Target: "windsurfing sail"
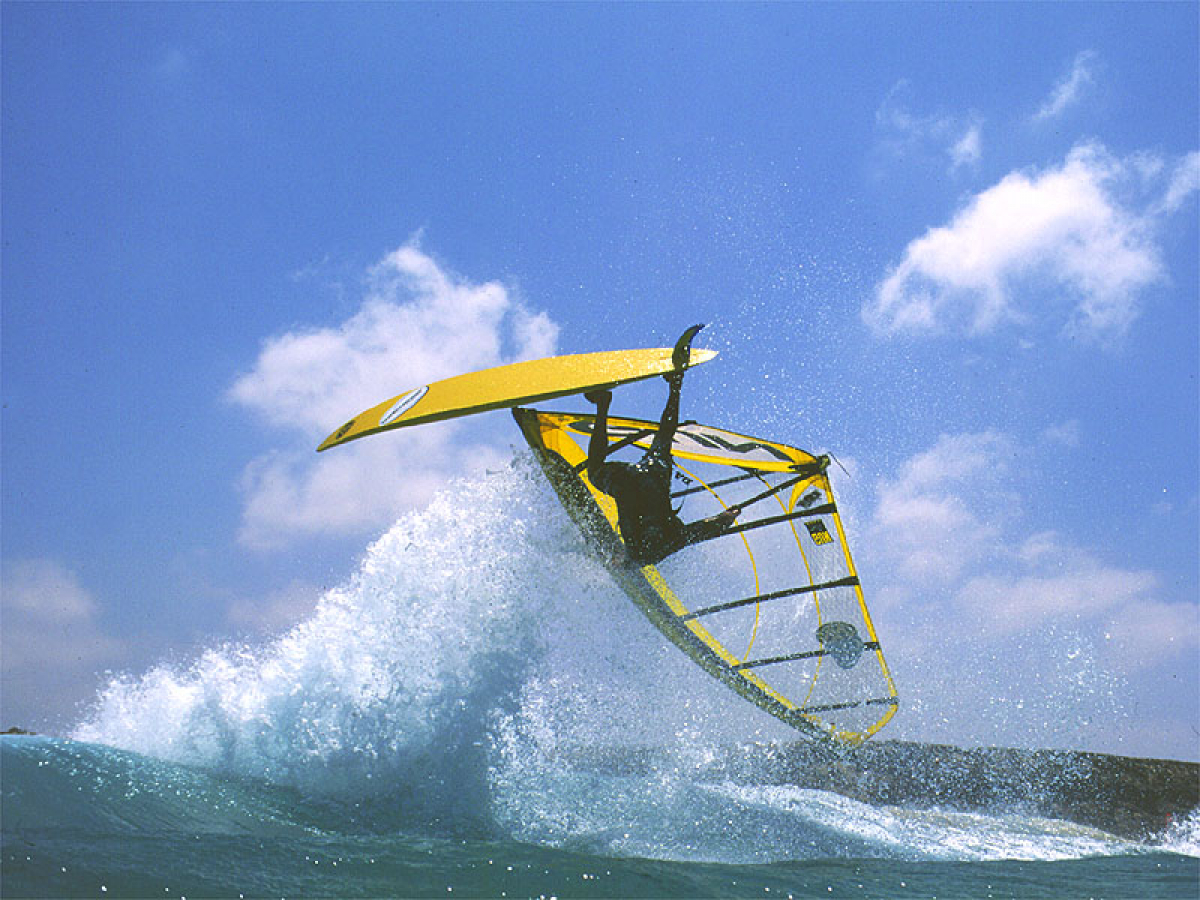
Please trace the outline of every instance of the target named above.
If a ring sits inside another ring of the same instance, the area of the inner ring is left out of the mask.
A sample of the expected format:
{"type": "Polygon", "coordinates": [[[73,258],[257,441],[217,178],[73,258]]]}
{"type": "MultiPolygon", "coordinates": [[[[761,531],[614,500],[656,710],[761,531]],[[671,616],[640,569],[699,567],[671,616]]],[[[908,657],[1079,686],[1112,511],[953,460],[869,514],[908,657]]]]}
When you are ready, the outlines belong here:
{"type": "MultiPolygon", "coordinates": [[[[637,565],[623,552],[615,501],[589,484],[586,471],[587,445],[595,417],[516,408],[513,415],[568,512],[600,551],[601,558],[631,599],[664,634],[697,664],[748,700],[812,738],[856,744],[875,734],[897,712],[897,693],[866,605],[827,473],[828,459],[788,446],[693,423],[680,424],[672,448],[675,483],[672,496],[685,522],[703,518],[732,506],[744,507],[736,525],[717,538],[686,548],[654,565],[637,565]]],[[[609,419],[609,459],[637,458],[652,442],[658,423],[634,419],[609,419]]]]}
{"type": "MultiPolygon", "coordinates": [[[[605,351],[537,359],[463,374],[415,388],[393,397],[359,414],[335,431],[318,446],[318,452],[376,433],[402,427],[427,423],[620,385],[664,374],[680,368],[672,358],[674,351],[671,347],[617,351],[605,351]]],[[[717,355],[716,351],[705,349],[689,349],[684,369],[709,361],[717,355]]]]}

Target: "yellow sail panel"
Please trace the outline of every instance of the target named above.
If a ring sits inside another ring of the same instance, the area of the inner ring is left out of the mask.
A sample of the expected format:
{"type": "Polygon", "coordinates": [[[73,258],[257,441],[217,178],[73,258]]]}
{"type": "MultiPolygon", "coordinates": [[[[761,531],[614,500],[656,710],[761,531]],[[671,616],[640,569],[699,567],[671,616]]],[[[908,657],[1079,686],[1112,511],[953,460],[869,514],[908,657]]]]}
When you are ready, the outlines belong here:
{"type": "MultiPolygon", "coordinates": [[[[516,409],[513,414],[567,509],[593,541],[610,571],[640,609],[672,641],[704,669],[755,704],[809,736],[855,743],[874,735],[895,713],[898,696],[867,609],[826,472],[827,459],[781,444],[692,423],[680,425],[671,451],[676,461],[675,502],[685,520],[700,519],[732,505],[745,507],[737,526],[719,538],[680,551],[655,566],[637,566],[623,554],[615,502],[587,482],[586,451],[593,417],[516,409]]],[[[657,423],[614,418],[609,424],[610,458],[636,459],[652,440],[657,423]]]]}
{"type": "MultiPolygon", "coordinates": [[[[427,423],[624,384],[664,374],[674,370],[671,348],[654,348],[569,355],[522,362],[464,374],[411,389],[360,413],[324,440],[317,452],[372,434],[401,427],[427,423]]],[[[691,349],[687,368],[706,362],[718,355],[715,350],[691,349]]]]}

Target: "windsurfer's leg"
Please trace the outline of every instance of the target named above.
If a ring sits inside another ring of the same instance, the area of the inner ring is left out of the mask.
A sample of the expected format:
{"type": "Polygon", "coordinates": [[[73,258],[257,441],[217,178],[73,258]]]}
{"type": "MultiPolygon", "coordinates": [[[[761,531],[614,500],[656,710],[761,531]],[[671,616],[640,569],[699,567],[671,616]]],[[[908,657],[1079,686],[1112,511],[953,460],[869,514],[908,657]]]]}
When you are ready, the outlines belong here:
{"type": "Polygon", "coordinates": [[[676,369],[663,376],[669,385],[668,399],[660,420],[659,428],[651,447],[645,458],[648,463],[664,468],[669,479],[672,463],[670,451],[679,422],[681,388],[686,365],[690,357],[690,347],[695,336],[705,325],[699,324],[688,328],[678,340],[673,350],[672,362],[676,369]]]}
{"type": "Polygon", "coordinates": [[[683,371],[672,373],[666,377],[669,383],[669,392],[667,402],[660,419],[658,431],[645,458],[652,463],[666,467],[669,471],[672,465],[670,451],[679,422],[681,389],[683,378],[683,371]]]}
{"type": "Polygon", "coordinates": [[[605,480],[602,475],[608,448],[607,422],[608,410],[613,396],[610,390],[588,392],[584,395],[586,400],[595,404],[597,409],[588,446],[587,472],[589,480],[595,485],[603,490],[601,483],[605,480]]]}

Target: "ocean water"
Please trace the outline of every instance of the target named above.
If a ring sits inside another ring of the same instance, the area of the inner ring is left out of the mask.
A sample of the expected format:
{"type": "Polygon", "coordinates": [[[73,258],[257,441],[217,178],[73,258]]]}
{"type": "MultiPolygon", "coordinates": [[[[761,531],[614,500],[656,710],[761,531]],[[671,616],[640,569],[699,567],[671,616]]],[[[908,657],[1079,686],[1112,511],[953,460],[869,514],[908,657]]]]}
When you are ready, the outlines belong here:
{"type": "Polygon", "coordinates": [[[790,740],[795,736],[703,674],[657,634],[584,551],[567,518],[526,459],[509,470],[455,486],[419,513],[408,515],[365,552],[356,576],[321,598],[313,615],[282,635],[254,644],[214,646],[192,662],[113,679],[69,738],[0,736],[0,893],[5,897],[1194,897],[1200,895],[1200,819],[1196,814],[1153,836],[1134,841],[1017,809],[917,809],[861,803],[833,793],[737,779],[713,763],[728,742],[790,740]]]}

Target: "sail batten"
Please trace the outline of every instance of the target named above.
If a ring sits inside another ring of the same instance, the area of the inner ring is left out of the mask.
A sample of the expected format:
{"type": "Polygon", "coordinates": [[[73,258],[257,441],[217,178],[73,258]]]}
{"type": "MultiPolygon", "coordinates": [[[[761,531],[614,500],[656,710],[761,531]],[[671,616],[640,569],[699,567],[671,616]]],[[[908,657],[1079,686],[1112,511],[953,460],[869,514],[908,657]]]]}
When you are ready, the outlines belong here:
{"type": "MultiPolygon", "coordinates": [[[[751,702],[813,739],[856,744],[878,732],[897,711],[897,693],[863,597],[827,472],[829,459],[785,445],[690,422],[679,425],[671,450],[682,487],[671,494],[684,502],[683,519],[695,520],[735,506],[743,510],[743,520],[714,539],[685,548],[655,565],[639,566],[625,555],[614,501],[589,483],[586,463],[594,416],[517,409],[513,414],[558,495],[618,583],[656,627],[699,666],[751,702]],[[769,516],[756,508],[765,503],[778,510],[769,516]]],[[[635,461],[651,444],[658,425],[641,419],[609,419],[609,457],[635,461]]]]}
{"type": "Polygon", "coordinates": [[[756,603],[760,603],[802,594],[815,592],[831,588],[857,586],[859,582],[857,576],[847,576],[846,578],[820,584],[805,585],[776,591],[699,609],[687,614],[684,619],[691,619],[729,610],[756,603]]]}

